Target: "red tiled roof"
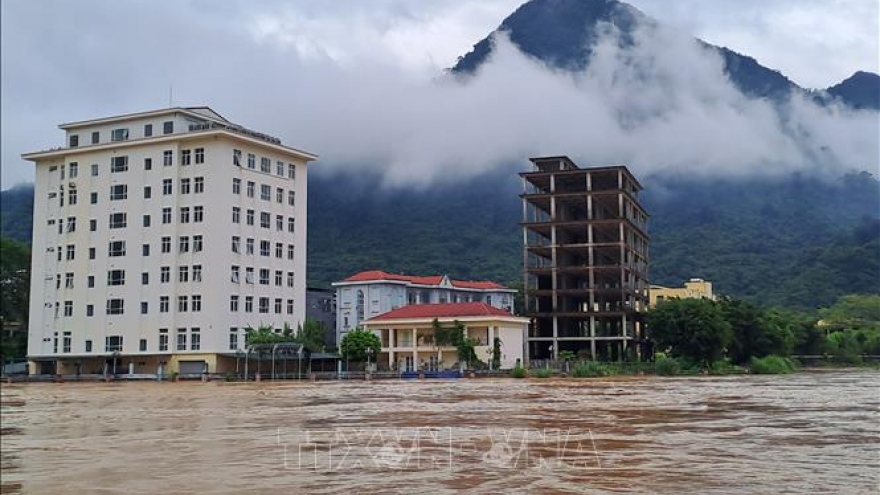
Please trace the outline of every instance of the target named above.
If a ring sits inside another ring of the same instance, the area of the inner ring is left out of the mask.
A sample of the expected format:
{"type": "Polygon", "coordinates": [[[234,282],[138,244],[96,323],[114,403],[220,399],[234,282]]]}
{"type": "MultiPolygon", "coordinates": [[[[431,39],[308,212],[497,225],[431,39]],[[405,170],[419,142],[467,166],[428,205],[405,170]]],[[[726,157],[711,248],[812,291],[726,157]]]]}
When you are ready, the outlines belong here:
{"type": "Polygon", "coordinates": [[[467,302],[465,303],[427,304],[408,305],[371,318],[366,321],[370,322],[380,320],[405,319],[434,318],[476,317],[483,316],[512,316],[508,311],[495,307],[483,302],[467,302]]]}
{"type": "MultiPolygon", "coordinates": [[[[399,281],[422,285],[439,285],[443,279],[443,275],[423,276],[415,276],[390,273],[379,270],[371,270],[357,273],[343,280],[343,282],[363,282],[387,280],[390,281],[399,281]]],[[[499,289],[503,290],[508,289],[507,287],[492,281],[468,281],[450,280],[452,287],[468,289],[499,289]]]]}

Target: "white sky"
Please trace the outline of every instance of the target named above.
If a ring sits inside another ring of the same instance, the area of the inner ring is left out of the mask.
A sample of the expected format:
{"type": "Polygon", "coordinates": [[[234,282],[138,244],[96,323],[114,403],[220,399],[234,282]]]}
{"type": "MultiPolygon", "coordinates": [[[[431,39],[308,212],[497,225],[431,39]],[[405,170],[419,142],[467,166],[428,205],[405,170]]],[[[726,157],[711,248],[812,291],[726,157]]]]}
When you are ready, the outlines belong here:
{"type": "MultiPolygon", "coordinates": [[[[334,141],[321,138],[338,127],[321,109],[338,109],[334,117],[363,125],[365,115],[404,105],[417,108],[427,99],[439,102],[421,109],[440,112],[457,98],[474,100],[477,93],[448,95],[424,88],[518,7],[522,0],[266,0],[262,1],[90,0],[3,0],[0,4],[0,63],[2,189],[33,178],[32,167],[19,154],[62,144],[58,123],[166,106],[169,86],[174,86],[175,105],[210,105],[226,116],[337,161],[374,160],[393,168],[397,159],[388,149],[400,141],[400,132],[412,132],[412,149],[433,149],[432,135],[457,125],[453,114],[421,134],[413,128],[423,125],[418,114],[395,108],[394,117],[407,120],[403,129],[379,126],[376,133],[359,134],[351,130],[334,141]],[[281,116],[266,110],[278,102],[287,115],[281,116]],[[297,119],[322,127],[320,134],[297,119]],[[349,98],[347,106],[339,106],[340,95],[349,98]]],[[[805,87],[830,87],[859,69],[880,72],[880,8],[876,0],[631,0],[631,4],[672,27],[751,56],[805,87]]],[[[437,166],[451,157],[427,153],[419,159],[437,166]]],[[[499,85],[517,78],[517,73],[498,70],[499,85]]],[[[503,120],[488,119],[499,133],[507,132],[503,120]]],[[[521,61],[510,60],[506,68],[528,71],[521,61]]],[[[514,159],[518,157],[492,155],[485,160],[514,159]]],[[[482,97],[491,99],[493,92],[488,88],[482,97]]],[[[497,147],[511,144],[499,137],[497,147]]]]}

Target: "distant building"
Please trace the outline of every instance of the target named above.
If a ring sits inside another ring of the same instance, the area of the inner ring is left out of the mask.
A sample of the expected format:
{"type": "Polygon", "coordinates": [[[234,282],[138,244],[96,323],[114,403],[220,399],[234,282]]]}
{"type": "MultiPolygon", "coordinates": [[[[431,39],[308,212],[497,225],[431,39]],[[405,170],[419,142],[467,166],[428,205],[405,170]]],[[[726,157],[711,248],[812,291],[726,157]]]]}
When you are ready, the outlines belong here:
{"type": "Polygon", "coordinates": [[[506,310],[497,308],[484,302],[466,302],[441,304],[418,304],[406,306],[371,318],[361,322],[362,327],[375,333],[381,339],[382,349],[375,362],[383,369],[408,372],[415,371],[459,370],[456,347],[449,346],[438,347],[434,342],[433,323],[435,318],[442,326],[452,326],[456,320],[464,325],[468,337],[476,340],[475,353],[479,360],[489,363],[495,337],[501,341],[501,369],[510,369],[524,360],[524,340],[529,319],[512,315],[506,310]]]}
{"type": "Polygon", "coordinates": [[[337,342],[341,342],[341,336],[357,327],[366,319],[412,304],[436,304],[470,302],[484,302],[491,306],[502,309],[512,314],[514,310],[513,303],[516,291],[495,282],[487,281],[468,281],[454,280],[445,275],[417,276],[390,273],[376,270],[358,273],[332,285],[336,288],[337,314],[337,342]]]}
{"type": "Polygon", "coordinates": [[[697,299],[702,298],[712,300],[716,300],[713,290],[712,283],[700,278],[691,278],[680,288],[673,288],[656,285],[651,285],[649,293],[650,301],[649,305],[653,307],[660,301],[677,298],[682,299],[692,298],[697,299]]]}
{"type": "Polygon", "coordinates": [[[281,140],[230,122],[207,107],[178,107],[69,123],[59,126],[65,133],[64,146],[22,155],[35,164],[35,180],[28,355],[33,373],[100,373],[107,369],[133,374],[223,372],[235,368],[235,352],[245,349],[245,327],[271,326],[279,331],[285,324],[295,329],[305,319],[307,164],[317,156],[281,144],[281,140]]]}
{"type": "Polygon", "coordinates": [[[527,346],[529,359],[557,358],[561,350],[584,354],[598,360],[638,359],[641,351],[648,352],[644,334],[643,321],[648,301],[647,275],[649,238],[647,232],[648,215],[639,201],[640,184],[625,166],[579,168],[567,156],[531,158],[534,170],[520,174],[523,180],[523,217],[525,289],[525,312],[532,320],[527,346]]]}
{"type": "Polygon", "coordinates": [[[306,319],[312,319],[324,325],[324,343],[325,347],[330,348],[336,347],[336,315],[335,292],[329,289],[307,288],[306,293],[306,319]]]}

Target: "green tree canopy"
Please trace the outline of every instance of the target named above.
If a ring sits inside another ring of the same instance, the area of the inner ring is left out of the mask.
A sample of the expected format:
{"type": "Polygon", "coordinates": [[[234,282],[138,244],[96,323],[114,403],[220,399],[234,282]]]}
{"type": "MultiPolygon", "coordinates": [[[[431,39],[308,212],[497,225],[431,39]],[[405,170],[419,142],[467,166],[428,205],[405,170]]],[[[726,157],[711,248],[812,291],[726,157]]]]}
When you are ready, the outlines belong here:
{"type": "Polygon", "coordinates": [[[325,327],[323,323],[311,318],[307,318],[305,322],[299,326],[293,341],[303,345],[309,352],[315,353],[324,351],[324,339],[325,327]]]}
{"type": "Polygon", "coordinates": [[[295,339],[290,329],[286,324],[282,333],[276,333],[272,327],[267,325],[260,325],[257,330],[250,326],[246,327],[246,341],[247,345],[267,344],[271,344],[287,342],[294,342],[295,339]]]}
{"type": "Polygon", "coordinates": [[[769,318],[767,313],[762,309],[750,303],[735,299],[725,298],[717,303],[721,310],[726,321],[731,325],[732,333],[732,340],[728,349],[728,357],[737,364],[744,364],[749,363],[752,357],[763,357],[769,355],[788,355],[791,350],[794,338],[789,327],[774,319],[769,318]]]}
{"type": "Polygon", "coordinates": [[[725,320],[722,311],[715,302],[704,299],[675,299],[661,302],[648,313],[647,325],[649,335],[654,340],[661,351],[668,349],[675,356],[702,363],[707,365],[722,358],[726,349],[732,341],[731,325],[725,320]]]}
{"type": "Polygon", "coordinates": [[[373,360],[377,357],[381,349],[381,342],[378,336],[368,330],[358,327],[349,332],[343,337],[339,347],[342,358],[348,360],[356,362],[363,362],[367,360],[367,349],[372,349],[373,353],[373,360]]]}

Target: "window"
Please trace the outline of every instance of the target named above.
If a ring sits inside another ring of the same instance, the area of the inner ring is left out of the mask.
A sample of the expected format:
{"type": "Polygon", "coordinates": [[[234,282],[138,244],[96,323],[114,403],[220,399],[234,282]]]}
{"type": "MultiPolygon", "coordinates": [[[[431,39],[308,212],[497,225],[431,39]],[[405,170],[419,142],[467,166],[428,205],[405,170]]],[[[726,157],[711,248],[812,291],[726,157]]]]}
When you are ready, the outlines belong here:
{"type": "Polygon", "coordinates": [[[190,185],[191,181],[189,178],[184,178],[180,180],[180,194],[189,194],[191,189],[190,185]]]}
{"type": "Polygon", "coordinates": [[[194,236],[193,237],[193,252],[201,252],[203,249],[203,236],[201,235],[196,235],[194,236]]]}
{"type": "Polygon", "coordinates": [[[111,201],[119,200],[123,200],[127,199],[127,185],[123,184],[117,185],[111,185],[110,198],[111,201]]]}
{"type": "Polygon", "coordinates": [[[282,312],[282,308],[283,300],[277,297],[274,301],[274,313],[279,314],[283,313],[282,312]]]}
{"type": "Polygon", "coordinates": [[[171,237],[169,236],[163,236],[161,240],[161,252],[164,253],[170,253],[171,251],[171,237]]]}
{"type": "Polygon", "coordinates": [[[290,244],[287,247],[287,258],[288,260],[292,260],[294,259],[295,251],[294,245],[290,244]]]}
{"type": "Polygon", "coordinates": [[[91,232],[95,232],[97,229],[97,220],[95,219],[90,219],[90,230],[91,232]]]}
{"type": "Polygon", "coordinates": [[[95,286],[95,279],[93,275],[89,275],[87,278],[87,287],[90,288],[94,288],[95,286]]]}
{"type": "Polygon", "coordinates": [[[62,259],[62,250],[61,246],[58,246],[57,251],[57,261],[59,261],[59,263],[62,259]]]}
{"type": "Polygon", "coordinates": [[[271,199],[271,186],[265,184],[261,184],[261,198],[259,199],[266,201],[270,201],[271,199]]]}
{"type": "Polygon", "coordinates": [[[124,299],[108,299],[106,305],[106,313],[109,315],[120,315],[124,313],[124,299]]]}
{"type": "Polygon", "coordinates": [[[246,267],[245,283],[248,284],[253,285],[254,281],[254,268],[252,267],[246,267]]]}
{"type": "Polygon", "coordinates": [[[204,193],[204,177],[195,177],[194,180],[194,192],[195,194],[199,194],[204,193]]]}
{"type": "Polygon", "coordinates": [[[105,336],[105,352],[114,352],[119,351],[120,353],[123,349],[123,336],[105,336]]]}
{"type": "Polygon", "coordinates": [[[70,289],[74,288],[74,273],[66,273],[65,276],[65,288],[70,289]]]}
{"type": "Polygon", "coordinates": [[[160,329],[159,340],[159,352],[168,352],[168,329],[160,329]]]}
{"type": "Polygon", "coordinates": [[[291,206],[295,206],[295,192],[293,191],[288,191],[288,205],[291,206]]]}
{"type": "MultiPolygon", "coordinates": [[[[147,340],[145,339],[140,339],[139,349],[142,353],[143,352],[147,351],[147,340]]],[[[145,304],[147,303],[143,303],[141,304],[145,304]]]]}
{"type": "Polygon", "coordinates": [[[232,210],[232,223],[237,224],[241,223],[240,222],[240,208],[238,207],[233,207],[232,210]]]}
{"type": "Polygon", "coordinates": [[[229,335],[229,350],[238,350],[238,331],[236,327],[231,327],[229,335]]]}
{"type": "Polygon", "coordinates": [[[295,231],[295,219],[291,217],[292,218],[288,218],[288,232],[290,233],[294,233],[295,231]]]}
{"type": "Polygon", "coordinates": [[[99,131],[95,131],[91,133],[91,144],[99,144],[100,140],[100,133],[99,131]]]}
{"type": "Polygon", "coordinates": [[[190,208],[188,207],[181,207],[180,210],[180,223],[189,223],[190,219],[190,208]]]}
{"type": "Polygon", "coordinates": [[[173,192],[173,179],[167,178],[169,179],[163,179],[163,195],[171,195],[173,192]]]}
{"type": "Polygon", "coordinates": [[[276,188],[276,202],[280,204],[283,204],[284,200],[284,189],[280,188],[276,188]]]}
{"type": "Polygon", "coordinates": [[[76,228],[76,217],[68,217],[67,222],[67,227],[66,232],[70,233],[75,232],[76,228]]]}
{"type": "MultiPolygon", "coordinates": [[[[141,314],[148,314],[148,302],[144,301],[140,302],[141,314]]],[[[144,348],[145,346],[145,341],[141,341],[144,342],[144,348]]],[[[146,349],[141,349],[144,350],[146,349]]]]}
{"type": "Polygon", "coordinates": [[[75,246],[73,245],[67,245],[66,248],[66,260],[71,261],[75,259],[75,246]]]}
{"type": "Polygon", "coordinates": [[[267,212],[261,212],[260,217],[261,219],[260,226],[267,229],[270,228],[271,219],[271,215],[267,212]]]}
{"type": "Polygon", "coordinates": [[[128,140],[129,136],[129,132],[127,128],[118,128],[120,129],[115,129],[111,131],[111,141],[115,142],[128,140]]]}
{"type": "Polygon", "coordinates": [[[192,278],[193,282],[201,282],[202,280],[202,265],[193,265],[192,268],[192,278]]]}
{"type": "Polygon", "coordinates": [[[63,335],[63,343],[62,352],[65,353],[70,353],[71,351],[71,332],[64,332],[63,335]]]}
{"type": "Polygon", "coordinates": [[[172,220],[172,211],[171,207],[164,207],[162,210],[162,223],[165,224],[170,224],[172,220]]]}
{"type": "Polygon", "coordinates": [[[85,343],[85,352],[92,352],[92,341],[90,340],[86,340],[85,343]]]}
{"type": "Polygon", "coordinates": [[[107,286],[115,286],[124,285],[125,281],[125,270],[116,269],[114,270],[109,270],[107,277],[107,286]]]}
{"type": "Polygon", "coordinates": [[[201,310],[201,295],[192,295],[192,306],[191,308],[193,312],[200,312],[201,310]]]}
{"type": "Polygon", "coordinates": [[[194,151],[195,162],[196,164],[200,164],[204,163],[205,156],[204,152],[204,148],[196,148],[194,151]]]}
{"type": "Polygon", "coordinates": [[[247,156],[247,165],[249,169],[254,169],[255,167],[255,158],[256,158],[254,154],[249,153],[247,156]]]}
{"type": "Polygon", "coordinates": [[[254,197],[255,187],[255,183],[251,181],[247,181],[247,196],[248,198],[252,198],[254,197]]]}
{"type": "Polygon", "coordinates": [[[288,164],[288,178],[291,179],[295,179],[295,165],[293,164],[288,164]]]}
{"type": "Polygon", "coordinates": [[[259,281],[260,285],[269,285],[269,270],[264,268],[261,268],[259,272],[259,281]]]}
{"type": "Polygon", "coordinates": [[[93,317],[94,315],[94,305],[92,304],[87,304],[86,307],[86,316],[89,317],[93,317]]]}
{"type": "Polygon", "coordinates": [[[143,214],[143,219],[142,223],[144,228],[150,227],[151,222],[151,218],[150,215],[146,214],[144,216],[143,214]]]}
{"type": "Polygon", "coordinates": [[[241,165],[241,154],[242,156],[241,150],[235,149],[233,151],[233,162],[234,166],[240,167],[241,165]]]}
{"type": "Polygon", "coordinates": [[[287,314],[293,314],[294,310],[294,302],[292,299],[288,299],[287,302],[287,314]]]}
{"type": "Polygon", "coordinates": [[[268,257],[270,254],[270,242],[266,240],[261,240],[260,243],[260,255],[263,256],[268,257]]]}
{"type": "Polygon", "coordinates": [[[200,350],[200,329],[196,327],[191,329],[191,343],[190,349],[195,351],[200,350]]]}
{"type": "Polygon", "coordinates": [[[164,266],[160,267],[160,282],[163,283],[169,283],[170,281],[170,267],[168,266],[164,266]]]}
{"type": "Polygon", "coordinates": [[[116,257],[125,256],[126,252],[126,241],[110,241],[108,249],[108,255],[111,257],[116,257]]]}
{"type": "Polygon", "coordinates": [[[143,191],[143,198],[146,199],[150,199],[151,197],[151,186],[144,186],[143,191]]]}
{"type": "Polygon", "coordinates": [[[78,175],[78,163],[77,162],[73,162],[68,165],[69,174],[69,178],[72,179],[76,178],[78,175]]]}
{"type": "Polygon", "coordinates": [[[146,257],[150,255],[150,245],[148,244],[143,244],[142,247],[142,256],[146,257]]]}
{"type": "Polygon", "coordinates": [[[178,312],[187,312],[188,310],[188,304],[189,298],[185,295],[180,295],[182,296],[178,296],[178,312]]]}
{"type": "Polygon", "coordinates": [[[283,215],[276,215],[276,230],[280,232],[283,232],[284,228],[284,219],[283,215]]]}
{"type": "Polygon", "coordinates": [[[170,134],[174,132],[174,122],[172,121],[167,121],[163,123],[163,134],[170,134]]]}
{"type": "Polygon", "coordinates": [[[153,133],[153,128],[152,124],[145,124],[144,127],[144,137],[151,137],[153,133]]]}
{"type": "Polygon", "coordinates": [[[269,311],[269,298],[267,297],[260,297],[259,300],[259,312],[262,313],[268,313],[269,311]]]}
{"type": "Polygon", "coordinates": [[[177,336],[176,351],[185,351],[186,349],[187,340],[186,329],[184,328],[179,328],[177,331],[177,336]]]}
{"type": "Polygon", "coordinates": [[[189,252],[190,245],[188,236],[181,236],[179,239],[179,252],[181,253],[185,253],[189,252]]]}
{"type": "Polygon", "coordinates": [[[294,272],[287,272],[287,286],[289,287],[293,287],[294,285],[294,272]]]}
{"type": "Polygon", "coordinates": [[[65,301],[64,304],[64,317],[72,317],[73,315],[73,301],[65,301]]]}
{"type": "Polygon", "coordinates": [[[194,212],[194,220],[193,218],[194,223],[199,223],[203,222],[204,218],[204,210],[203,206],[196,206],[193,208],[194,212]]]}
{"type": "Polygon", "coordinates": [[[247,313],[252,313],[253,311],[253,297],[251,296],[246,296],[245,299],[245,304],[244,311],[247,313]]]}
{"type": "Polygon", "coordinates": [[[231,282],[237,284],[239,283],[240,270],[239,266],[232,266],[231,269],[231,282]]]}
{"type": "Polygon", "coordinates": [[[240,237],[238,236],[233,236],[232,239],[231,248],[233,253],[240,253],[240,237]]]}
{"type": "Polygon", "coordinates": [[[283,285],[283,271],[277,270],[275,272],[274,281],[274,285],[279,287],[283,285]]]}
{"type": "Polygon", "coordinates": [[[180,155],[181,166],[186,166],[191,164],[191,150],[185,149],[187,150],[181,150],[180,155]]]}
{"type": "Polygon", "coordinates": [[[160,296],[160,305],[159,312],[161,313],[165,313],[169,312],[170,301],[169,300],[169,296],[160,296]]]}
{"type": "Polygon", "coordinates": [[[246,254],[249,255],[254,255],[254,239],[250,238],[249,238],[247,239],[246,240],[246,254]]]}
{"type": "Polygon", "coordinates": [[[149,283],[149,273],[147,272],[142,272],[142,285],[148,285],[149,283]]]}
{"type": "Polygon", "coordinates": [[[189,268],[186,266],[180,266],[179,269],[179,282],[188,282],[189,280],[189,268]]]}
{"type": "Polygon", "coordinates": [[[79,140],[79,136],[77,135],[70,135],[69,138],[69,147],[78,147],[79,140]]]}
{"type": "Polygon", "coordinates": [[[96,192],[91,192],[90,195],[90,203],[93,204],[97,204],[98,202],[98,193],[96,192]]]}
{"type": "Polygon", "coordinates": [[[165,166],[169,166],[173,165],[173,150],[164,150],[163,153],[163,165],[165,166]]]}
{"type": "Polygon", "coordinates": [[[270,159],[265,157],[261,157],[261,160],[260,171],[266,173],[271,173],[271,161],[270,159]]]}
{"type": "Polygon", "coordinates": [[[111,158],[111,173],[115,173],[124,172],[128,170],[128,156],[117,156],[111,158]]]}
{"type": "Polygon", "coordinates": [[[145,158],[144,161],[144,169],[145,171],[149,171],[152,170],[152,159],[150,158],[145,158]]]}
{"type": "Polygon", "coordinates": [[[77,189],[70,189],[68,193],[68,201],[69,205],[73,205],[77,204],[78,195],[77,193],[77,189]]]}
{"type": "Polygon", "coordinates": [[[241,179],[237,178],[233,178],[232,183],[232,190],[233,194],[240,195],[241,183],[241,179]]]}
{"type": "Polygon", "coordinates": [[[93,177],[99,175],[99,165],[97,164],[92,164],[91,167],[91,174],[93,177]]]}
{"type": "Polygon", "coordinates": [[[275,248],[275,257],[279,259],[283,259],[283,244],[281,243],[276,243],[275,248]]]}
{"type": "Polygon", "coordinates": [[[230,298],[230,312],[238,312],[239,310],[239,296],[237,295],[231,295],[230,298]]]}
{"type": "Polygon", "coordinates": [[[248,209],[247,212],[246,217],[246,221],[247,225],[253,226],[254,224],[254,210],[248,209]]]}
{"type": "Polygon", "coordinates": [[[285,169],[284,162],[280,161],[276,161],[276,175],[280,176],[284,176],[285,169]]]}

